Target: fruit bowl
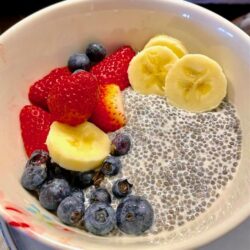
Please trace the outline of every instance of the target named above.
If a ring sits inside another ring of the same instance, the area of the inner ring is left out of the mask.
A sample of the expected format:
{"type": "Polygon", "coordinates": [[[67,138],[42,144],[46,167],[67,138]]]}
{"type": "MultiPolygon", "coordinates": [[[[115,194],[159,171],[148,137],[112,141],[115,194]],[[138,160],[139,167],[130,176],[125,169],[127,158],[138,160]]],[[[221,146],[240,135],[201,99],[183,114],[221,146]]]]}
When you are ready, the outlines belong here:
{"type": "Polygon", "coordinates": [[[1,102],[0,111],[1,115],[0,132],[1,157],[0,198],[0,210],[1,214],[9,224],[22,230],[30,236],[58,249],[134,249],[188,249],[200,246],[219,237],[239,224],[250,215],[250,161],[248,156],[250,152],[250,114],[248,106],[249,88],[247,82],[250,77],[249,67],[250,63],[249,37],[228,21],[217,15],[193,4],[182,1],[168,0],[158,0],[154,1],[146,0],[137,1],[107,0],[100,1],[94,0],[66,1],[47,8],[36,13],[23,20],[4,33],[0,38],[0,64],[1,102]],[[208,210],[195,220],[171,232],[164,232],[154,235],[139,236],[135,237],[127,236],[98,237],[77,229],[66,226],[60,223],[57,217],[43,209],[37,200],[20,186],[20,180],[26,159],[20,134],[18,115],[22,106],[28,103],[27,94],[30,83],[46,74],[53,68],[65,65],[67,58],[75,51],[94,40],[102,42],[108,50],[123,44],[129,44],[136,50],[140,50],[149,38],[159,33],[166,33],[179,39],[194,53],[201,53],[211,57],[221,64],[228,79],[228,99],[235,105],[241,122],[242,134],[242,153],[240,165],[234,179],[227,187],[221,196],[208,210]]]}

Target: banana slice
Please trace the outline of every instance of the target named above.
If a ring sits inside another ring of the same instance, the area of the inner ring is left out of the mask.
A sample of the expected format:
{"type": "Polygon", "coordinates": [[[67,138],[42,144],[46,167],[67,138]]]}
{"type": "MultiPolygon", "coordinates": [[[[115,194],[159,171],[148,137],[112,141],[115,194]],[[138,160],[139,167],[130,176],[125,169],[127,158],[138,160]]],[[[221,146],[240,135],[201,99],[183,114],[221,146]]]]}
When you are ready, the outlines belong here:
{"type": "Polygon", "coordinates": [[[110,151],[111,143],[108,136],[101,130],[93,124],[89,122],[85,122],[79,125],[74,127],[64,124],[57,122],[53,122],[50,128],[46,143],[52,160],[64,168],[75,171],[87,171],[98,167],[107,156],[109,155],[110,151]]]}
{"type": "Polygon", "coordinates": [[[202,112],[211,110],[217,107],[221,103],[222,99],[226,96],[227,88],[227,81],[225,76],[221,67],[217,62],[206,56],[198,54],[189,54],[181,58],[171,69],[166,77],[165,88],[165,94],[169,103],[176,107],[181,108],[188,111],[195,112],[202,112]]]}
{"type": "Polygon", "coordinates": [[[128,75],[130,83],[134,90],[140,93],[145,94],[151,94],[164,95],[164,91],[165,81],[166,76],[171,67],[177,62],[178,58],[171,50],[166,47],[160,46],[154,46],[149,48],[145,49],[140,52],[135,56],[134,56],[129,65],[128,71],[128,75]]]}
{"type": "Polygon", "coordinates": [[[144,49],[147,48],[154,46],[165,46],[170,49],[180,58],[186,54],[187,54],[187,50],[182,43],[182,42],[172,37],[165,35],[159,35],[150,39],[146,45],[145,45],[144,49]]]}

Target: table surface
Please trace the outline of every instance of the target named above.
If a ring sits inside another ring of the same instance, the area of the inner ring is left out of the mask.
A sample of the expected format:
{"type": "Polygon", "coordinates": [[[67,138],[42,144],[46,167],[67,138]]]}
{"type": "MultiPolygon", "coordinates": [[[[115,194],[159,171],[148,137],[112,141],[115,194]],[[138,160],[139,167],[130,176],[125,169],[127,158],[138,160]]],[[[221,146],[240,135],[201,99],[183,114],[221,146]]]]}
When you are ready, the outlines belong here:
{"type": "MultiPolygon", "coordinates": [[[[235,229],[224,236],[207,245],[198,249],[201,250],[250,250],[250,218],[235,229]]],[[[15,229],[10,229],[9,231],[12,236],[17,249],[10,249],[13,250],[49,250],[52,249],[48,247],[39,242],[27,237],[15,229]]],[[[1,15],[1,9],[0,12],[0,34],[6,29],[13,24],[21,19],[30,12],[36,11],[32,7],[27,5],[25,11],[18,13],[14,13],[8,12],[8,8],[4,11],[5,15],[1,15]]],[[[224,16],[230,20],[240,15],[245,14],[250,11],[250,5],[244,6],[239,5],[234,8],[234,12],[230,11],[230,7],[224,6],[223,5],[221,9],[219,6],[211,5],[206,5],[204,6],[220,14],[224,13],[224,16]]],[[[210,2],[234,2],[238,3],[243,2],[250,2],[250,0],[228,0],[230,1],[222,0],[188,0],[191,2],[196,2],[201,3],[210,2]]],[[[39,1],[33,1],[37,3],[33,7],[38,9],[43,6],[39,6],[39,1]]],[[[44,0],[46,1],[44,3],[50,4],[55,1],[44,0]]],[[[5,249],[1,243],[0,239],[0,250],[5,249]]],[[[8,0],[6,3],[8,4],[8,0]]],[[[1,233],[0,238],[1,240],[1,233]]]]}

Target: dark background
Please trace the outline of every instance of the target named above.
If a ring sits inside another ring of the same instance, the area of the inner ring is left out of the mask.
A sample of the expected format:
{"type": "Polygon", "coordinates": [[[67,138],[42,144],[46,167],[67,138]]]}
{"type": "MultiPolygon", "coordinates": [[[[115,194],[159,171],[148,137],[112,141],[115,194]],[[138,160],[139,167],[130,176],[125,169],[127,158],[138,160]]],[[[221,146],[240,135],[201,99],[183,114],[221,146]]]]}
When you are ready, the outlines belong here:
{"type": "MultiPolygon", "coordinates": [[[[2,0],[0,8],[0,34],[9,27],[26,16],[38,10],[55,3],[61,1],[55,0],[2,0]]],[[[232,20],[242,15],[247,14],[250,10],[250,4],[201,4],[201,5],[223,16],[229,20],[232,20]]]]}

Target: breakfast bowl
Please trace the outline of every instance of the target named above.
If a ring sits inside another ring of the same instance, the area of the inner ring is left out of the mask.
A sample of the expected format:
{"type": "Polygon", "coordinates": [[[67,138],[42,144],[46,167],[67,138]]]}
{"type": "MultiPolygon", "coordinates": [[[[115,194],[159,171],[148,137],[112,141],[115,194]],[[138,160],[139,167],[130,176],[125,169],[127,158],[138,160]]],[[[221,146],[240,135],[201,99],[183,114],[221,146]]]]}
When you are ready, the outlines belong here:
{"type": "Polygon", "coordinates": [[[248,102],[250,87],[248,83],[250,76],[250,39],[246,34],[228,21],[209,11],[188,2],[171,0],[149,0],[133,1],[111,0],[74,0],[59,3],[31,15],[12,27],[0,36],[0,65],[1,103],[0,107],[1,119],[0,127],[1,161],[0,192],[0,213],[8,223],[24,232],[29,236],[57,249],[84,249],[88,250],[99,249],[151,249],[192,249],[205,244],[221,236],[235,227],[250,215],[250,161],[248,156],[250,152],[250,115],[248,102]],[[101,237],[90,234],[83,230],[69,227],[61,223],[55,215],[45,210],[34,196],[21,187],[20,180],[27,158],[24,150],[20,131],[19,118],[19,113],[22,107],[29,103],[27,95],[30,84],[43,76],[54,68],[66,65],[69,56],[74,52],[80,50],[90,42],[101,41],[109,51],[121,45],[130,45],[137,51],[141,50],[147,41],[156,34],[167,34],[181,40],[185,45],[189,52],[203,54],[215,59],[222,67],[228,80],[228,100],[236,108],[242,132],[242,137],[240,157],[236,172],[218,197],[206,211],[193,220],[172,230],[138,236],[117,235],[101,237]]]}

